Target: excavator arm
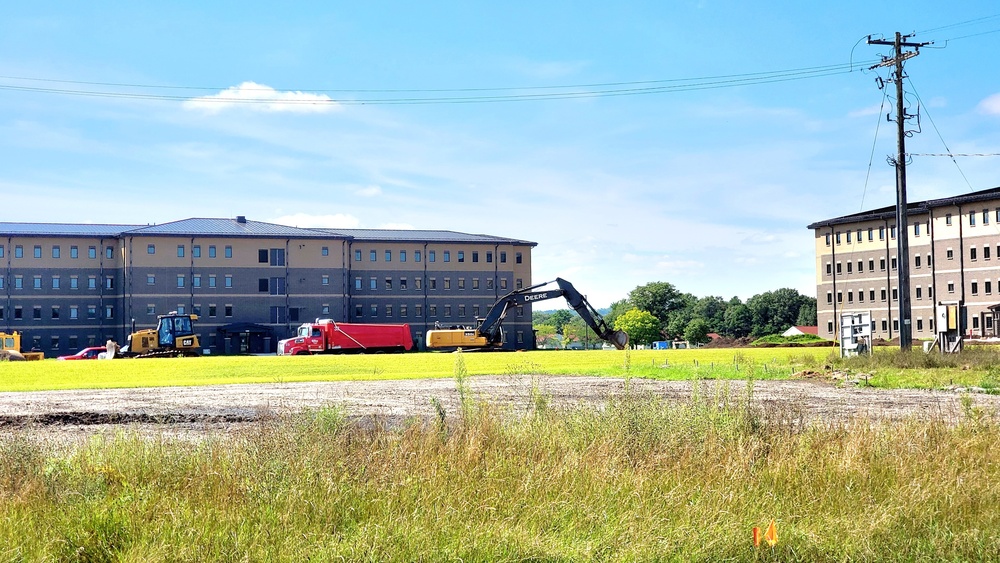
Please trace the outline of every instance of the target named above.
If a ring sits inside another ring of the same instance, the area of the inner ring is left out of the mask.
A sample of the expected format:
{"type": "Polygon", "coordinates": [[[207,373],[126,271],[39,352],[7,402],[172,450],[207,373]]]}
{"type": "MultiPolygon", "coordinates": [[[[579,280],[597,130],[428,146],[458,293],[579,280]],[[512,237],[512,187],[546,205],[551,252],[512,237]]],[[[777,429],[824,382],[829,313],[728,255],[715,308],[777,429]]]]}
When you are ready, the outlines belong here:
{"type": "Polygon", "coordinates": [[[601,316],[573,286],[570,282],[559,278],[555,279],[558,289],[538,290],[554,282],[548,282],[513,291],[500,298],[490,309],[474,331],[466,329],[432,330],[427,332],[427,344],[429,348],[451,347],[462,341],[466,347],[497,347],[503,344],[502,322],[511,308],[534,302],[560,297],[564,297],[572,308],[579,314],[590,328],[602,339],[612,344],[618,349],[624,349],[628,343],[627,333],[612,330],[601,316]]]}

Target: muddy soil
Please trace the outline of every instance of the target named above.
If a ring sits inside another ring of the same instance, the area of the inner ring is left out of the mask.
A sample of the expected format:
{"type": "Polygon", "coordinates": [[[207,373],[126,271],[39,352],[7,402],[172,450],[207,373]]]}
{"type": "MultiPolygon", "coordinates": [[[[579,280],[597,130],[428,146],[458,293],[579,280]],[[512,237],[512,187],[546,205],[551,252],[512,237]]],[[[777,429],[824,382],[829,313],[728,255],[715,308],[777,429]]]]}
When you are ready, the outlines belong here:
{"type": "MultiPolygon", "coordinates": [[[[399,423],[411,417],[437,418],[436,402],[452,417],[460,405],[454,379],[431,379],[364,382],[322,382],[6,393],[0,393],[0,435],[19,431],[60,442],[81,440],[95,434],[114,434],[122,430],[134,431],[146,436],[198,439],[211,435],[226,434],[285,415],[328,406],[341,407],[350,417],[399,423]]],[[[956,423],[963,417],[962,390],[882,390],[817,378],[812,379],[754,382],[753,397],[765,416],[801,424],[817,422],[838,424],[857,418],[873,420],[933,417],[956,423]]],[[[471,392],[475,398],[513,409],[526,409],[539,393],[554,406],[598,405],[627,390],[623,379],[567,376],[480,376],[468,378],[471,392]]],[[[631,379],[629,392],[651,393],[672,401],[688,400],[692,394],[692,382],[673,382],[631,379]]],[[[704,397],[728,389],[731,394],[745,393],[746,382],[699,382],[697,392],[704,397]]],[[[1000,396],[971,393],[973,404],[992,414],[1000,408],[1000,396]]]]}

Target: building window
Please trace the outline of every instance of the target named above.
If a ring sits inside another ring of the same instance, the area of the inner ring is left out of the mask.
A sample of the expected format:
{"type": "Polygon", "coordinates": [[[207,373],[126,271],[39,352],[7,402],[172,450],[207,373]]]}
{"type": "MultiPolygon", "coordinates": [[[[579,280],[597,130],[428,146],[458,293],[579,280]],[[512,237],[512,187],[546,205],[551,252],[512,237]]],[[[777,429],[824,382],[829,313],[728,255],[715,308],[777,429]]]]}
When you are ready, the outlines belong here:
{"type": "Polygon", "coordinates": [[[400,290],[406,290],[407,288],[407,279],[405,278],[400,278],[400,282],[399,285],[400,290]]]}
{"type": "Polygon", "coordinates": [[[224,247],[224,256],[225,258],[230,259],[233,257],[233,253],[232,246],[228,245],[224,247]]]}
{"type": "Polygon", "coordinates": [[[917,331],[923,331],[923,320],[922,318],[918,318],[916,322],[917,331]]]}
{"type": "Polygon", "coordinates": [[[507,261],[507,255],[506,251],[501,251],[499,255],[500,261],[500,263],[506,263],[507,261]]]}
{"type": "Polygon", "coordinates": [[[970,211],[969,214],[969,226],[975,226],[976,222],[975,211],[970,211]]]}
{"type": "Polygon", "coordinates": [[[433,278],[429,278],[428,283],[428,289],[432,290],[436,290],[436,278],[431,277],[433,278]]]}
{"type": "Polygon", "coordinates": [[[988,225],[989,223],[989,212],[987,209],[983,209],[985,210],[982,210],[982,224],[984,225],[988,225]]]}
{"type": "Polygon", "coordinates": [[[420,263],[422,258],[421,251],[417,250],[418,251],[414,251],[414,261],[418,263],[420,263]]]}
{"type": "Polygon", "coordinates": [[[371,250],[369,255],[370,257],[370,262],[376,262],[377,260],[377,254],[376,250],[371,250]]]}
{"type": "Polygon", "coordinates": [[[934,297],[933,286],[928,286],[927,289],[927,294],[929,299],[931,299],[934,297]]]}
{"type": "Polygon", "coordinates": [[[886,289],[882,288],[880,291],[880,300],[884,302],[886,301],[887,297],[887,293],[886,289]]]}
{"type": "Polygon", "coordinates": [[[385,307],[385,317],[392,317],[393,313],[393,309],[391,304],[386,304],[385,307]]]}
{"type": "Polygon", "coordinates": [[[193,245],[192,248],[192,254],[193,258],[201,258],[201,246],[199,245],[193,245]]]}
{"type": "Polygon", "coordinates": [[[59,276],[53,276],[51,280],[51,283],[52,289],[60,289],[60,287],[61,281],[59,276]]]}
{"type": "Polygon", "coordinates": [[[915,296],[918,300],[922,298],[922,288],[918,286],[915,289],[915,296]]]}
{"type": "Polygon", "coordinates": [[[321,255],[325,257],[325,256],[329,256],[329,247],[325,246],[321,247],[321,255]]]}
{"type": "Polygon", "coordinates": [[[378,305],[374,303],[370,303],[370,316],[373,317],[377,317],[378,313],[378,305]]]}
{"type": "Polygon", "coordinates": [[[147,304],[147,315],[155,315],[156,313],[156,309],[155,304],[147,304]]]}
{"type": "Polygon", "coordinates": [[[952,225],[952,214],[949,213],[945,215],[946,225],[952,225]]]}
{"type": "Polygon", "coordinates": [[[354,258],[356,262],[361,262],[362,260],[362,251],[360,250],[355,250],[354,254],[354,258]]]}
{"type": "Polygon", "coordinates": [[[415,304],[414,308],[415,312],[415,316],[419,318],[423,316],[423,308],[421,304],[415,304]]]}
{"type": "Polygon", "coordinates": [[[857,265],[857,269],[858,273],[862,273],[863,271],[863,262],[860,260],[858,260],[857,265]]]}
{"type": "Polygon", "coordinates": [[[405,304],[400,304],[399,307],[399,317],[404,317],[404,319],[407,315],[407,305],[405,304]]]}
{"type": "Polygon", "coordinates": [[[435,305],[429,305],[428,308],[428,316],[431,317],[436,317],[437,315],[437,306],[435,305]]]}
{"type": "Polygon", "coordinates": [[[881,258],[879,259],[880,271],[885,271],[886,269],[886,260],[885,258],[881,258]]]}
{"type": "Polygon", "coordinates": [[[104,318],[107,319],[113,319],[114,317],[114,307],[110,305],[106,305],[108,306],[105,306],[105,314],[104,318]]]}
{"type": "Polygon", "coordinates": [[[486,281],[486,289],[494,289],[494,279],[492,278],[487,278],[486,281]]]}
{"type": "Polygon", "coordinates": [[[452,289],[451,288],[451,279],[449,278],[444,278],[443,283],[444,281],[443,289],[448,290],[452,289]]]}
{"type": "MultiPolygon", "coordinates": [[[[79,250],[78,246],[75,246],[75,245],[70,247],[70,255],[71,259],[78,259],[79,255],[79,250]]],[[[2,246],[0,246],[0,257],[1,259],[3,255],[2,246]]]]}
{"type": "Polygon", "coordinates": [[[60,310],[59,306],[52,306],[51,311],[51,318],[55,320],[59,319],[60,317],[60,310]]]}
{"type": "Polygon", "coordinates": [[[155,253],[155,244],[148,244],[147,247],[147,254],[150,255],[154,255],[155,253]]]}
{"type": "Polygon", "coordinates": [[[478,278],[472,278],[472,289],[477,291],[480,287],[480,279],[478,278]]]}
{"type": "Polygon", "coordinates": [[[392,290],[392,278],[388,277],[386,277],[384,281],[384,284],[385,290],[392,290]]]}
{"type": "Polygon", "coordinates": [[[385,262],[391,262],[392,253],[391,250],[385,250],[384,254],[385,258],[385,262]]]}
{"type": "Polygon", "coordinates": [[[55,244],[52,248],[52,258],[57,259],[61,257],[61,251],[60,246],[56,245],[55,244]]]}
{"type": "Polygon", "coordinates": [[[20,245],[15,245],[14,252],[14,257],[17,258],[23,258],[23,247],[20,245]]]}
{"type": "Polygon", "coordinates": [[[850,230],[846,231],[846,241],[847,243],[851,243],[852,241],[852,234],[850,230]]]}
{"type": "Polygon", "coordinates": [[[217,316],[217,305],[215,304],[209,304],[208,309],[208,316],[212,318],[213,318],[217,316]]]}
{"type": "Polygon", "coordinates": [[[79,310],[77,305],[70,305],[69,310],[70,314],[69,317],[71,320],[75,320],[79,318],[79,310]]]}
{"type": "Polygon", "coordinates": [[[466,306],[463,304],[459,304],[458,307],[458,316],[463,319],[466,315],[466,306]]]}
{"type": "Polygon", "coordinates": [[[233,276],[231,275],[225,275],[225,287],[228,288],[232,288],[233,286],[233,276]]]}
{"type": "Polygon", "coordinates": [[[868,241],[870,241],[870,242],[874,240],[874,232],[873,228],[869,227],[868,230],[868,241]]]}
{"type": "Polygon", "coordinates": [[[493,261],[493,253],[489,251],[485,252],[486,263],[492,263],[493,261]]]}
{"type": "Polygon", "coordinates": [[[33,279],[33,288],[36,289],[41,289],[42,285],[41,276],[34,276],[33,279]]]}
{"type": "Polygon", "coordinates": [[[228,304],[224,306],[224,316],[227,317],[232,317],[233,315],[233,305],[229,304],[228,304]]]}
{"type": "Polygon", "coordinates": [[[954,287],[954,282],[948,282],[947,285],[947,289],[948,293],[954,293],[954,291],[955,285],[954,287]]]}
{"type": "Polygon", "coordinates": [[[853,303],[853,291],[848,291],[847,295],[848,299],[848,303],[853,303]]]}
{"type": "Polygon", "coordinates": [[[399,253],[399,261],[402,262],[406,262],[407,258],[407,254],[406,250],[400,250],[399,253]]]}
{"type": "Polygon", "coordinates": [[[418,278],[420,277],[414,279],[414,286],[416,290],[421,290],[422,288],[422,278],[418,278]]]}
{"type": "Polygon", "coordinates": [[[376,290],[377,288],[377,279],[373,277],[371,278],[370,279],[370,289],[372,290],[376,290]]]}
{"type": "Polygon", "coordinates": [[[201,274],[193,274],[192,277],[192,287],[196,288],[200,288],[201,286],[201,274]]]}
{"type": "Polygon", "coordinates": [[[988,261],[991,257],[991,247],[989,246],[984,246],[983,249],[983,259],[988,261]]]}
{"type": "Polygon", "coordinates": [[[95,319],[97,316],[97,306],[95,305],[88,305],[87,308],[87,315],[88,319],[95,319]]]}
{"type": "Polygon", "coordinates": [[[891,257],[890,262],[892,271],[897,269],[897,261],[896,257],[891,257]]]}
{"type": "Polygon", "coordinates": [[[919,237],[920,235],[920,223],[918,222],[913,223],[914,236],[919,237]]]}
{"type": "Polygon", "coordinates": [[[216,245],[209,245],[208,250],[208,257],[213,259],[217,257],[216,249],[216,245]]]}
{"type": "Polygon", "coordinates": [[[838,291],[837,294],[837,301],[838,303],[842,303],[843,301],[843,296],[842,292],[838,291]]]}
{"type": "Polygon", "coordinates": [[[181,274],[177,274],[177,285],[176,287],[180,288],[184,288],[185,286],[185,275],[181,274]]]}
{"type": "Polygon", "coordinates": [[[97,288],[97,281],[96,276],[89,276],[88,279],[88,289],[92,290],[96,290],[97,288]]]}
{"type": "Polygon", "coordinates": [[[828,304],[832,304],[833,302],[833,297],[832,292],[828,291],[827,294],[827,302],[828,304]]]}
{"type": "Polygon", "coordinates": [[[987,294],[991,294],[992,286],[992,282],[988,280],[984,282],[984,293],[987,294]]]}
{"type": "Polygon", "coordinates": [[[464,290],[465,288],[465,278],[458,278],[458,289],[460,290],[464,290]]]}
{"type": "Polygon", "coordinates": [[[39,245],[35,245],[33,249],[33,254],[34,258],[41,258],[42,256],[42,247],[39,245]]]}
{"type": "Polygon", "coordinates": [[[321,314],[328,315],[330,312],[330,305],[328,304],[322,304],[321,309],[321,314]]]}
{"type": "Polygon", "coordinates": [[[325,286],[329,285],[330,280],[330,276],[328,275],[322,275],[321,278],[321,284],[325,286]]]}
{"type": "Polygon", "coordinates": [[[853,266],[852,262],[847,262],[847,272],[848,274],[852,274],[853,272],[853,266]]]}
{"type": "Polygon", "coordinates": [[[521,264],[522,262],[522,253],[520,252],[516,252],[515,255],[515,263],[517,264],[521,264]]]}
{"type": "Polygon", "coordinates": [[[506,278],[501,278],[500,281],[500,289],[505,290],[506,290],[508,286],[508,282],[506,278]]]}
{"type": "Polygon", "coordinates": [[[267,249],[258,249],[258,263],[264,264],[268,263],[269,258],[269,254],[267,249]]]}
{"type": "Polygon", "coordinates": [[[465,255],[464,251],[458,251],[457,256],[459,264],[460,263],[464,263],[465,259],[465,255]]]}
{"type": "Polygon", "coordinates": [[[953,250],[950,248],[949,247],[946,251],[946,257],[948,260],[952,260],[954,257],[953,250]]]}
{"type": "Polygon", "coordinates": [[[920,268],[921,266],[921,259],[920,255],[915,255],[914,260],[915,269],[916,268],[920,268]]]}
{"type": "Polygon", "coordinates": [[[178,245],[177,248],[177,257],[184,257],[185,255],[185,246],[183,245],[178,245]]]}
{"type": "Polygon", "coordinates": [[[865,295],[864,290],[858,290],[858,301],[862,304],[865,300],[865,295]]]}
{"type": "Polygon", "coordinates": [[[970,260],[972,261],[976,261],[977,259],[977,250],[975,247],[971,247],[970,250],[970,260]]]}
{"type": "Polygon", "coordinates": [[[269,253],[270,262],[270,266],[285,266],[285,249],[279,248],[275,249],[270,249],[270,255],[269,253]]]}
{"type": "Polygon", "coordinates": [[[209,281],[209,288],[216,288],[217,286],[217,278],[216,274],[209,274],[208,283],[209,281]]]}
{"type": "Polygon", "coordinates": [[[444,312],[443,316],[446,318],[450,318],[451,316],[451,306],[450,304],[446,304],[445,306],[444,304],[443,314],[444,312]]]}
{"type": "Polygon", "coordinates": [[[450,251],[446,250],[444,251],[443,252],[443,262],[447,263],[450,262],[450,251]]]}
{"type": "Polygon", "coordinates": [[[972,295],[978,295],[978,282],[976,281],[972,281],[971,284],[971,291],[972,295]]]}
{"type": "Polygon", "coordinates": [[[432,250],[431,250],[429,251],[428,252],[428,261],[432,263],[436,262],[436,251],[432,250]]]}
{"type": "Polygon", "coordinates": [[[269,282],[267,278],[259,278],[258,283],[258,293],[267,293],[269,289],[269,282]]]}
{"type": "Polygon", "coordinates": [[[827,324],[827,333],[828,333],[832,334],[834,329],[833,328],[833,323],[832,321],[828,321],[827,324]]]}

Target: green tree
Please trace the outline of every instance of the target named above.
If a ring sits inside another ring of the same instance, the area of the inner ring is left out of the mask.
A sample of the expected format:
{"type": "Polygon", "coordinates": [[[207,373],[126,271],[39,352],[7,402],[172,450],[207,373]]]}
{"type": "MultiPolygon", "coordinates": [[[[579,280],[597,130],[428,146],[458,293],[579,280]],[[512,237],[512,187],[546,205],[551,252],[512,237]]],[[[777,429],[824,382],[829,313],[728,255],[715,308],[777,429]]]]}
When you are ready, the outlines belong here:
{"type": "Polygon", "coordinates": [[[713,296],[699,298],[694,304],[692,312],[694,317],[703,319],[707,324],[710,332],[717,332],[722,333],[724,329],[725,317],[725,312],[729,305],[722,297],[713,296]]]}
{"type": "Polygon", "coordinates": [[[687,297],[676,289],[672,284],[665,282],[653,282],[635,288],[629,293],[628,300],[631,306],[650,313],[665,327],[670,321],[671,313],[687,306],[687,297]]]}
{"type": "Polygon", "coordinates": [[[817,313],[816,298],[804,297],[805,300],[800,308],[796,325],[801,326],[817,326],[817,313]]]}
{"type": "Polygon", "coordinates": [[[750,310],[746,305],[739,303],[733,304],[731,302],[724,315],[724,321],[722,334],[731,338],[742,338],[750,335],[753,329],[753,316],[750,310]]]}
{"type": "Polygon", "coordinates": [[[747,300],[747,305],[753,317],[753,328],[750,335],[756,338],[772,334],[779,334],[791,326],[796,324],[799,318],[801,307],[816,302],[812,298],[802,295],[796,290],[788,288],[784,288],[756,295],[747,300]]]}
{"type": "Polygon", "coordinates": [[[556,348],[561,347],[562,341],[558,334],[554,325],[550,324],[537,324],[533,326],[533,328],[536,334],[536,343],[538,347],[556,348]]]}
{"type": "Polygon", "coordinates": [[[609,312],[603,316],[607,324],[613,327],[616,319],[633,307],[629,302],[627,298],[622,300],[616,301],[611,304],[609,312]]]}
{"type": "Polygon", "coordinates": [[[547,321],[555,327],[555,332],[561,334],[563,333],[563,327],[574,318],[574,314],[566,309],[560,309],[553,312],[547,321]]]}
{"type": "Polygon", "coordinates": [[[615,330],[621,330],[627,333],[629,337],[629,342],[633,345],[638,345],[649,344],[661,337],[660,328],[660,321],[650,312],[634,308],[616,318],[614,326],[615,330]]]}
{"type": "Polygon", "coordinates": [[[693,344],[703,344],[709,342],[710,338],[706,335],[710,332],[708,323],[703,318],[696,318],[689,322],[684,332],[684,339],[693,344]]]}

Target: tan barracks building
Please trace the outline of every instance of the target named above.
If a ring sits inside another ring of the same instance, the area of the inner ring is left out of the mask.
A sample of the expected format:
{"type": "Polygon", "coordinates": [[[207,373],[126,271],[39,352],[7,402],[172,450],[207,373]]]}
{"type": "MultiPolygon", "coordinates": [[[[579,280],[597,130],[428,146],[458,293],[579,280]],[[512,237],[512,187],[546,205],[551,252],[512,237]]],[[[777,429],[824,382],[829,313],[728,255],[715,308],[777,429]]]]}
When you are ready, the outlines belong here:
{"type": "MultiPolygon", "coordinates": [[[[208,353],[273,353],[277,340],[292,335],[300,323],[328,317],[340,322],[409,323],[419,347],[425,332],[435,326],[473,326],[502,294],[531,285],[531,250],[537,243],[493,236],[442,231],[343,229],[304,229],[249,220],[241,216],[234,219],[194,218],[154,226],[0,223],[0,325],[3,331],[23,333],[22,347],[43,350],[47,356],[70,354],[84,347],[103,344],[109,337],[121,343],[134,328],[155,327],[157,315],[173,311],[197,314],[199,339],[208,353]]],[[[534,347],[530,307],[524,307],[504,320],[510,348],[523,349],[534,347]]]]}
{"type": "MultiPolygon", "coordinates": [[[[912,335],[915,340],[935,338],[934,307],[936,303],[958,303],[966,306],[967,319],[963,334],[968,337],[995,337],[1000,331],[996,316],[990,307],[1000,305],[1000,187],[957,196],[908,204],[908,222],[901,234],[909,237],[912,335]]],[[[871,311],[874,337],[889,340],[898,336],[899,327],[898,262],[896,237],[900,235],[893,206],[821,221],[808,225],[814,232],[816,252],[816,275],[819,336],[835,339],[841,313],[871,311]]]]}

